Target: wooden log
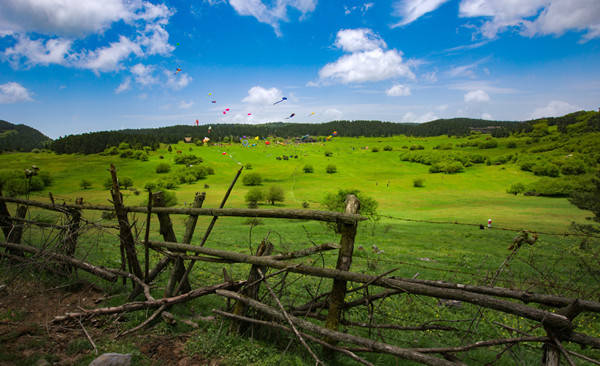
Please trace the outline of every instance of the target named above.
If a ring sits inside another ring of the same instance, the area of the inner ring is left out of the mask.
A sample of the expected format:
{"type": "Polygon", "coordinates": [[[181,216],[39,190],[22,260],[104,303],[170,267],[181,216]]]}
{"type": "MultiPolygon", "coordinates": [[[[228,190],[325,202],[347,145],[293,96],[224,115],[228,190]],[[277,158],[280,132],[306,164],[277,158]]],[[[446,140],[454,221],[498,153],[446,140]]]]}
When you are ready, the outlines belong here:
{"type": "Polygon", "coordinates": [[[340,246],[334,243],[325,243],[320,245],[307,248],[292,252],[266,256],[265,257],[270,259],[279,260],[286,260],[300,258],[312,255],[323,251],[327,251],[335,249],[340,249],[340,246]]]}
{"type": "MultiPolygon", "coordinates": [[[[248,277],[247,284],[250,285],[245,287],[240,291],[243,295],[253,299],[257,299],[262,281],[260,281],[263,277],[260,273],[266,273],[267,266],[252,265],[248,277]]],[[[256,251],[256,256],[269,256],[273,250],[274,246],[266,240],[262,240],[256,251]]],[[[247,307],[245,302],[237,301],[234,306],[233,310],[233,314],[242,316],[246,316],[247,307]]],[[[234,323],[233,329],[239,333],[243,333],[245,330],[245,322],[234,323]]]]}
{"type": "MultiPolygon", "coordinates": [[[[185,267],[182,258],[176,258],[174,262],[174,267],[169,278],[164,294],[164,297],[169,297],[173,295],[173,292],[178,281],[183,275],[185,271],[185,267]]],[[[159,231],[160,233],[166,241],[177,241],[172,222],[168,213],[156,212],[159,222],[159,231]]],[[[165,206],[164,193],[160,191],[152,194],[152,196],[154,211],[158,208],[165,206]]],[[[183,288],[188,291],[190,290],[189,283],[186,283],[183,288]]]]}
{"type": "MultiPolygon", "coordinates": [[[[112,181],[112,186],[111,193],[114,206],[114,210],[118,219],[120,231],[119,237],[122,249],[125,253],[128,264],[130,268],[130,272],[139,278],[143,278],[143,273],[138,260],[133,236],[131,232],[130,226],[126,210],[125,210],[121,194],[119,188],[118,180],[115,166],[111,163],[110,170],[112,181]]],[[[79,205],[80,207],[84,205],[79,205]]]]}
{"type": "Polygon", "coordinates": [[[289,268],[290,272],[312,275],[317,277],[336,278],[359,283],[371,283],[376,286],[398,290],[437,298],[457,300],[501,311],[545,323],[552,328],[572,329],[572,324],[567,317],[547,311],[539,309],[522,304],[504,300],[481,294],[455,289],[434,287],[386,277],[380,278],[367,274],[350,272],[333,269],[310,266],[301,264],[297,265],[284,261],[277,261],[262,257],[251,256],[240,253],[231,252],[215,249],[182,244],[151,241],[149,243],[151,247],[166,248],[173,250],[184,250],[229,259],[234,261],[267,266],[280,269],[289,268]]]}
{"type": "Polygon", "coordinates": [[[117,281],[117,275],[104,268],[97,266],[91,264],[62,254],[47,251],[43,251],[34,247],[22,244],[4,242],[0,242],[0,247],[18,250],[18,251],[32,253],[39,256],[45,256],[80,268],[85,271],[93,274],[111,282],[117,281]]]}
{"type": "MultiPolygon", "coordinates": [[[[24,226],[12,223],[9,234],[6,239],[6,241],[11,243],[20,244],[22,237],[24,226]]],[[[28,207],[24,205],[19,205],[17,208],[16,215],[15,215],[17,219],[24,219],[27,213],[28,207]]],[[[10,249],[10,248],[6,250],[11,254],[17,256],[24,256],[23,250],[17,249],[10,249]]]]}
{"type": "MultiPolygon", "coordinates": [[[[316,333],[329,339],[361,345],[380,352],[394,355],[401,358],[433,366],[455,366],[455,363],[410,350],[356,336],[322,327],[315,324],[293,316],[290,316],[291,321],[297,326],[306,330],[316,333]]],[[[277,310],[269,306],[234,292],[225,290],[217,290],[216,294],[236,300],[245,302],[248,305],[262,312],[282,321],[286,321],[283,315],[277,310]]]]}
{"type": "MultiPolygon", "coordinates": [[[[66,232],[64,234],[65,251],[65,255],[72,257],[74,256],[76,250],[79,232],[80,228],[81,216],[81,210],[75,209],[69,209],[69,219],[66,232]]],[[[83,204],[83,197],[76,198],[76,202],[79,206],[83,204]]],[[[68,272],[73,272],[71,271],[75,268],[70,266],[66,268],[68,272]]]]}
{"type": "MultiPolygon", "coordinates": [[[[352,223],[367,220],[367,218],[359,215],[349,215],[337,212],[297,209],[255,209],[233,208],[155,208],[151,211],[173,214],[193,215],[204,216],[224,216],[247,217],[276,218],[310,220],[329,222],[339,222],[352,223]]],[[[0,197],[0,201],[25,204],[36,207],[44,208],[56,211],[63,212],[68,208],[73,208],[87,210],[114,211],[114,207],[103,205],[56,205],[35,201],[4,197],[0,197]]],[[[147,207],[128,207],[123,208],[128,212],[147,213],[147,207]]]]}
{"type": "Polygon", "coordinates": [[[152,308],[158,308],[164,305],[169,306],[188,301],[206,295],[215,293],[216,290],[223,289],[236,289],[243,285],[246,281],[237,281],[217,284],[195,289],[185,294],[166,298],[157,299],[153,301],[148,300],[146,301],[131,302],[119,306],[85,310],[81,312],[72,312],[61,316],[57,316],[50,322],[57,323],[74,319],[102,315],[106,315],[152,308]]]}
{"type": "MultiPolygon", "coordinates": [[[[331,330],[337,331],[343,308],[343,305],[346,294],[346,289],[347,281],[339,278],[334,278],[331,292],[329,298],[329,307],[325,327],[331,330]]],[[[339,271],[349,271],[351,266],[357,226],[357,223],[340,223],[338,227],[341,234],[340,247],[336,268],[339,271]]],[[[349,194],[346,198],[345,214],[358,214],[360,207],[360,203],[356,196],[349,194]]],[[[329,340],[332,344],[334,340],[329,340]]]]}
{"type": "Polygon", "coordinates": [[[11,231],[12,221],[10,220],[11,216],[5,201],[1,199],[4,198],[0,188],[0,225],[6,241],[10,241],[8,237],[11,231]]]}

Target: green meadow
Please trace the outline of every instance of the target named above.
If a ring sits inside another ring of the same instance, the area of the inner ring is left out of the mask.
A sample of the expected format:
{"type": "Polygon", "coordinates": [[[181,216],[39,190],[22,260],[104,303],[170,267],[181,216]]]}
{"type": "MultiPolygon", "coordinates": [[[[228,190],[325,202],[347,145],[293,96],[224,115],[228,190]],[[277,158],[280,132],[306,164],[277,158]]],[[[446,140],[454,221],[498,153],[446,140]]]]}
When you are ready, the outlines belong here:
{"type": "MultiPolygon", "coordinates": [[[[214,168],[214,174],[190,184],[180,184],[174,190],[179,206],[189,205],[196,192],[207,192],[204,207],[218,207],[237,170],[250,164],[252,169],[244,169],[225,207],[248,207],[244,197],[252,187],[243,185],[242,178],[249,173],[260,173],[263,190],[275,185],[284,189],[285,200],[275,204],[275,208],[295,208],[326,209],[323,203],[325,195],[343,189],[355,189],[378,202],[379,220],[362,222],[358,227],[352,271],[382,273],[392,270],[395,276],[490,285],[495,272],[509,254],[508,248],[521,229],[540,233],[538,239],[532,246],[524,245],[496,280],[497,285],[576,297],[597,298],[597,283],[582,263],[586,257],[579,237],[563,235],[572,232],[572,223],[585,223],[590,213],[573,206],[566,198],[508,194],[507,189],[515,183],[530,184],[540,179],[531,172],[522,170],[516,161],[497,164],[473,164],[457,174],[429,173],[430,166],[402,160],[400,156],[409,152],[411,146],[422,145],[425,151],[443,154],[457,152],[480,154],[492,162],[508,154],[528,154],[534,145],[526,144],[527,136],[510,138],[517,146],[509,149],[505,139],[499,139],[498,148],[481,149],[476,146],[457,147],[473,138],[430,137],[426,138],[397,136],[384,138],[364,138],[336,137],[330,141],[304,144],[258,142],[255,147],[230,144],[203,146],[179,143],[150,152],[148,161],[100,155],[57,155],[51,152],[0,154],[0,165],[5,169],[23,169],[35,165],[51,174],[51,186],[28,195],[30,199],[48,201],[48,191],[60,202],[74,202],[76,197],[83,197],[85,203],[109,204],[110,192],[102,186],[109,176],[109,164],[115,164],[120,178],[131,177],[134,187],[123,191],[125,203],[132,206],[143,205],[147,197],[144,186],[168,174],[157,174],[155,170],[159,163],[169,163],[173,172],[180,166],[173,163],[178,151],[202,157],[204,166],[214,168]],[[84,178],[93,184],[89,189],[82,189],[80,183],[84,178]],[[335,164],[336,174],[326,174],[326,166],[335,164]],[[452,150],[445,151],[433,148],[452,143],[452,150]],[[491,229],[480,230],[490,217],[493,222],[491,229]],[[304,173],[305,165],[313,166],[313,173],[304,173]],[[414,187],[414,179],[422,179],[422,187],[414,187]],[[381,251],[375,254],[373,244],[381,251]],[[277,160],[284,155],[291,158],[277,160]]],[[[206,246],[249,253],[266,237],[275,244],[275,251],[284,252],[326,242],[339,241],[339,236],[324,224],[307,221],[266,219],[250,224],[245,218],[220,218],[206,246]]],[[[299,347],[288,355],[274,358],[266,356],[272,346],[285,348],[287,341],[264,343],[265,352],[242,357],[239,350],[252,349],[252,340],[228,336],[216,325],[204,325],[186,345],[187,352],[222,359],[224,364],[241,365],[310,364],[310,357],[299,347]],[[210,336],[218,330],[222,336],[217,341],[210,336]]],[[[380,332],[386,341],[407,347],[460,345],[484,339],[509,336],[507,331],[494,325],[495,321],[539,335],[542,331],[529,329],[533,324],[524,319],[485,310],[476,332],[472,332],[468,321],[458,326],[465,332],[453,333],[430,331],[417,333],[386,331],[380,332]]],[[[464,303],[458,308],[441,305],[435,300],[409,295],[388,299],[379,303],[375,318],[382,323],[414,325],[437,319],[458,321],[477,317],[478,308],[464,303]]],[[[118,268],[120,261],[116,233],[106,230],[99,233],[91,231],[82,236],[78,253],[94,263],[118,268]]],[[[309,293],[327,291],[332,284],[290,274],[285,292],[286,305],[299,305],[310,298],[309,293]]],[[[518,346],[494,364],[513,365],[518,357],[524,364],[540,363],[540,345],[518,346]]],[[[202,264],[195,266],[193,285],[222,282],[222,265],[202,264]]],[[[194,313],[210,316],[210,309],[224,306],[224,300],[208,296],[174,311],[182,315],[194,313]]],[[[583,315],[577,318],[579,330],[593,336],[600,337],[600,320],[597,316],[583,315]]],[[[491,362],[502,347],[469,352],[468,364],[491,362]]],[[[315,258],[315,265],[335,266],[337,254],[333,250],[315,258]]],[[[226,266],[237,280],[247,277],[248,266],[226,266]]],[[[367,321],[366,311],[355,309],[346,314],[349,320],[367,321]]],[[[123,327],[133,327],[145,319],[146,314],[131,314],[123,327]]],[[[210,218],[200,218],[193,243],[198,243],[210,218]]],[[[366,355],[375,365],[396,362],[386,356],[366,355]]],[[[173,217],[178,238],[182,237],[184,217],[173,217]]],[[[176,330],[162,324],[154,329],[168,334],[185,330],[180,324],[176,330]]],[[[31,210],[30,217],[48,219],[46,211],[31,210]]],[[[153,220],[151,238],[160,239],[157,222],[153,220]]],[[[43,235],[35,231],[25,235],[24,239],[34,241],[43,235]]],[[[97,222],[109,223],[89,211],[85,216],[97,222]]],[[[127,291],[116,285],[106,285],[111,292],[127,291]]],[[[162,278],[156,291],[160,295],[166,278],[162,278]]],[[[339,364],[354,365],[350,361],[340,356],[339,364]]],[[[144,218],[139,214],[135,219],[141,228],[144,218]]],[[[269,203],[261,201],[258,208],[271,208],[269,203]]],[[[350,295],[351,300],[363,296],[361,292],[350,295]]],[[[599,356],[598,352],[588,351],[588,355],[599,356]]],[[[155,252],[151,260],[156,261],[159,256],[155,252]]],[[[476,137],[483,142],[487,135],[476,137]]]]}

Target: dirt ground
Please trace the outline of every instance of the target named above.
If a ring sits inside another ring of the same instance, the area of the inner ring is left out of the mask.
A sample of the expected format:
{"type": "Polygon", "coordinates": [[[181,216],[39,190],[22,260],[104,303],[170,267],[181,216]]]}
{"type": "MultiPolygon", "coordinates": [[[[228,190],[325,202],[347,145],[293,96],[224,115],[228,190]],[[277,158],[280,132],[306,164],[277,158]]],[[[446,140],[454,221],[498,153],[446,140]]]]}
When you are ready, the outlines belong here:
{"type": "MultiPolygon", "coordinates": [[[[0,287],[7,285],[0,292],[0,366],[34,365],[42,357],[52,365],[87,365],[94,352],[81,326],[76,322],[55,325],[51,324],[53,318],[66,312],[77,311],[102,306],[102,301],[106,295],[89,285],[81,283],[52,287],[37,284],[33,281],[0,279],[0,287]]],[[[125,337],[123,341],[133,343],[142,355],[150,359],[149,364],[186,366],[197,365],[219,365],[218,361],[209,361],[188,357],[184,351],[184,345],[190,334],[166,337],[145,332],[125,337]]],[[[112,339],[119,331],[117,324],[118,316],[106,316],[84,321],[83,325],[95,343],[112,339]]],[[[103,352],[117,352],[104,349],[103,352]]]]}

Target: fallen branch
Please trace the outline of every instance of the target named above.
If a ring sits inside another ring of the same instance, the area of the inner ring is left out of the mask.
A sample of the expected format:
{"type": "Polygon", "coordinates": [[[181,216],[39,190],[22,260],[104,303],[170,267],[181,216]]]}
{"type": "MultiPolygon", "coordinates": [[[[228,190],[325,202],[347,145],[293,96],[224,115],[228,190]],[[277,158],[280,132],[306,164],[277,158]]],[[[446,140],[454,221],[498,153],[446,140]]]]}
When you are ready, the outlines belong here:
{"type": "MultiPolygon", "coordinates": [[[[324,328],[315,324],[296,317],[289,316],[293,323],[299,327],[321,335],[333,340],[357,344],[364,346],[379,352],[391,354],[401,358],[410,360],[433,366],[455,366],[455,363],[413,351],[414,350],[400,348],[395,346],[348,334],[324,328]]],[[[248,305],[260,311],[283,321],[285,320],[284,316],[277,310],[269,306],[241,295],[237,293],[225,290],[216,290],[218,295],[244,302],[248,305]]]]}
{"type": "Polygon", "coordinates": [[[94,342],[89,334],[79,319],[77,319],[79,324],[81,327],[85,335],[92,346],[96,355],[98,355],[98,350],[94,342]]]}
{"type": "MultiPolygon", "coordinates": [[[[277,323],[254,319],[214,309],[213,308],[213,312],[224,317],[230,318],[239,321],[243,321],[251,323],[258,324],[263,326],[267,326],[286,331],[292,333],[292,329],[289,328],[277,323]]],[[[330,344],[306,333],[300,332],[302,336],[311,341],[338,352],[342,353],[355,360],[365,365],[370,366],[374,366],[373,364],[356,355],[356,354],[344,348],[338,347],[330,344]]]]}
{"type": "Polygon", "coordinates": [[[0,242],[0,247],[4,247],[12,249],[20,250],[38,255],[43,255],[62,262],[70,264],[90,273],[102,278],[113,283],[117,280],[117,276],[109,270],[105,268],[97,266],[91,264],[65,255],[47,251],[43,251],[34,247],[23,244],[8,243],[6,242],[0,242]]]}
{"type": "Polygon", "coordinates": [[[195,298],[211,294],[220,289],[236,289],[243,285],[246,281],[238,281],[233,283],[229,282],[195,289],[185,294],[180,295],[167,298],[163,298],[152,301],[148,300],[146,301],[132,302],[117,306],[86,310],[82,312],[67,313],[61,316],[57,316],[50,322],[57,323],[70,320],[81,317],[91,317],[101,315],[106,315],[133,311],[150,308],[158,308],[164,305],[170,306],[179,303],[185,302],[195,298]]]}

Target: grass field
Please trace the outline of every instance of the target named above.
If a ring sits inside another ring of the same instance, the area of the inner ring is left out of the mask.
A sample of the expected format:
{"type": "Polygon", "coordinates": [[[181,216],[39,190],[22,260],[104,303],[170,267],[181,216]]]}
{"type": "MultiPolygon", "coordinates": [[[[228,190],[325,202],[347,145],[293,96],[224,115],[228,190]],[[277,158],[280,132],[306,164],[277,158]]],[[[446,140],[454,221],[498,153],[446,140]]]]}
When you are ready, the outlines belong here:
{"type": "MultiPolygon", "coordinates": [[[[381,219],[375,222],[366,222],[359,225],[352,270],[378,274],[396,268],[395,276],[486,284],[509,253],[507,249],[520,229],[543,232],[534,246],[525,246],[519,251],[517,259],[500,276],[498,285],[525,288],[569,296],[597,297],[595,279],[581,266],[580,238],[559,235],[570,231],[571,222],[584,223],[590,214],[571,205],[566,198],[554,198],[506,194],[507,187],[516,182],[527,184],[539,179],[530,172],[524,172],[515,164],[490,165],[476,164],[457,174],[430,174],[428,166],[399,160],[399,155],[412,145],[423,145],[427,151],[438,145],[450,142],[455,145],[468,140],[448,137],[414,138],[399,136],[387,138],[336,138],[327,143],[243,146],[239,144],[219,146],[198,146],[180,143],[169,153],[165,146],[150,155],[146,162],[112,156],[9,153],[0,155],[0,165],[8,169],[24,169],[34,164],[51,174],[54,182],[46,190],[32,193],[29,198],[47,200],[49,190],[58,201],[73,202],[76,197],[83,197],[85,202],[106,204],[111,194],[101,186],[108,176],[109,164],[115,163],[120,177],[130,177],[141,194],[135,195],[132,190],[124,191],[126,205],[141,205],[146,197],[143,188],[146,183],[155,181],[161,176],[154,171],[159,162],[167,162],[175,169],[173,162],[177,150],[203,157],[204,164],[214,168],[215,174],[193,184],[182,184],[175,190],[179,207],[192,202],[195,192],[207,191],[204,207],[217,207],[240,165],[252,164],[252,169],[241,173],[257,172],[263,177],[262,188],[277,185],[285,190],[285,201],[275,207],[300,208],[305,201],[313,209],[324,209],[322,203],[325,195],[343,189],[358,189],[378,202],[381,219]],[[488,217],[493,220],[493,230],[480,230],[477,225],[487,223],[488,217]],[[79,187],[82,179],[92,180],[92,188],[84,190],[79,187]],[[330,164],[337,166],[337,174],[327,174],[324,169],[330,164]],[[305,174],[302,168],[307,164],[314,166],[314,174],[305,174]],[[424,186],[419,188],[412,186],[415,178],[423,178],[424,186]],[[281,155],[298,156],[287,160],[275,160],[281,155]],[[375,245],[384,252],[376,255],[370,248],[375,245]],[[409,221],[403,219],[443,222],[439,224],[409,221]],[[384,151],[384,146],[391,146],[393,151],[384,151]]],[[[322,224],[305,221],[265,219],[257,226],[249,226],[243,218],[220,218],[206,246],[248,252],[268,235],[277,251],[288,251],[339,239],[337,235],[322,224]]],[[[478,312],[477,307],[464,305],[458,309],[440,306],[433,300],[410,295],[383,301],[378,316],[382,321],[409,325],[433,319],[470,319],[478,312]]],[[[264,354],[240,359],[239,349],[252,349],[250,341],[226,337],[206,343],[217,329],[210,325],[202,329],[186,346],[190,353],[214,354],[233,365],[310,364],[310,358],[299,349],[295,355],[266,360],[264,354]],[[239,356],[220,354],[224,349],[239,356]]],[[[433,332],[415,335],[385,332],[386,341],[407,346],[457,345],[478,340],[480,336],[495,338],[507,335],[491,324],[497,321],[525,330],[532,324],[524,319],[487,312],[476,335],[433,332]]],[[[119,266],[118,247],[114,233],[86,235],[77,251],[93,262],[113,267],[119,266]]],[[[194,284],[219,282],[222,278],[221,266],[202,264],[195,273],[194,284]]],[[[211,308],[222,306],[223,300],[207,297],[193,303],[192,307],[177,310],[182,314],[192,311],[209,315],[211,308]]],[[[587,315],[578,318],[579,331],[600,337],[600,318],[587,315]]],[[[483,154],[491,159],[522,150],[506,148],[501,141],[499,148],[483,149],[468,147],[459,150],[483,154]]],[[[246,207],[244,197],[249,188],[239,181],[225,207],[246,207]]],[[[540,353],[537,346],[516,348],[523,364],[539,363],[540,353]]],[[[498,349],[473,352],[469,364],[481,364],[494,360],[498,349]]],[[[289,286],[288,293],[297,306],[309,297],[303,286],[289,286]]],[[[231,266],[227,269],[237,278],[246,278],[247,266],[231,266]]],[[[198,241],[210,218],[201,218],[193,244],[198,241]]],[[[326,266],[334,267],[337,253],[329,252],[322,257],[326,266]]],[[[297,278],[300,283],[317,291],[316,284],[298,276],[290,276],[289,282],[297,278]]],[[[174,218],[178,239],[183,235],[183,217],[174,218]]],[[[144,314],[130,316],[126,325],[133,326],[145,319],[144,314]]],[[[510,365],[515,363],[515,356],[506,355],[495,364],[510,365]]],[[[393,361],[385,356],[373,356],[372,362],[383,365],[393,361]]],[[[351,319],[365,321],[364,314],[352,311],[347,315],[351,319]]],[[[40,218],[47,214],[32,209],[31,216],[40,218]]],[[[39,235],[33,231],[26,240],[35,240],[39,235]]],[[[159,327],[159,332],[173,333],[173,329],[159,327]]],[[[524,141],[517,140],[520,148],[525,146],[524,141]]],[[[159,239],[157,231],[150,236],[159,239]]],[[[263,202],[260,207],[271,207],[263,202]]]]}

